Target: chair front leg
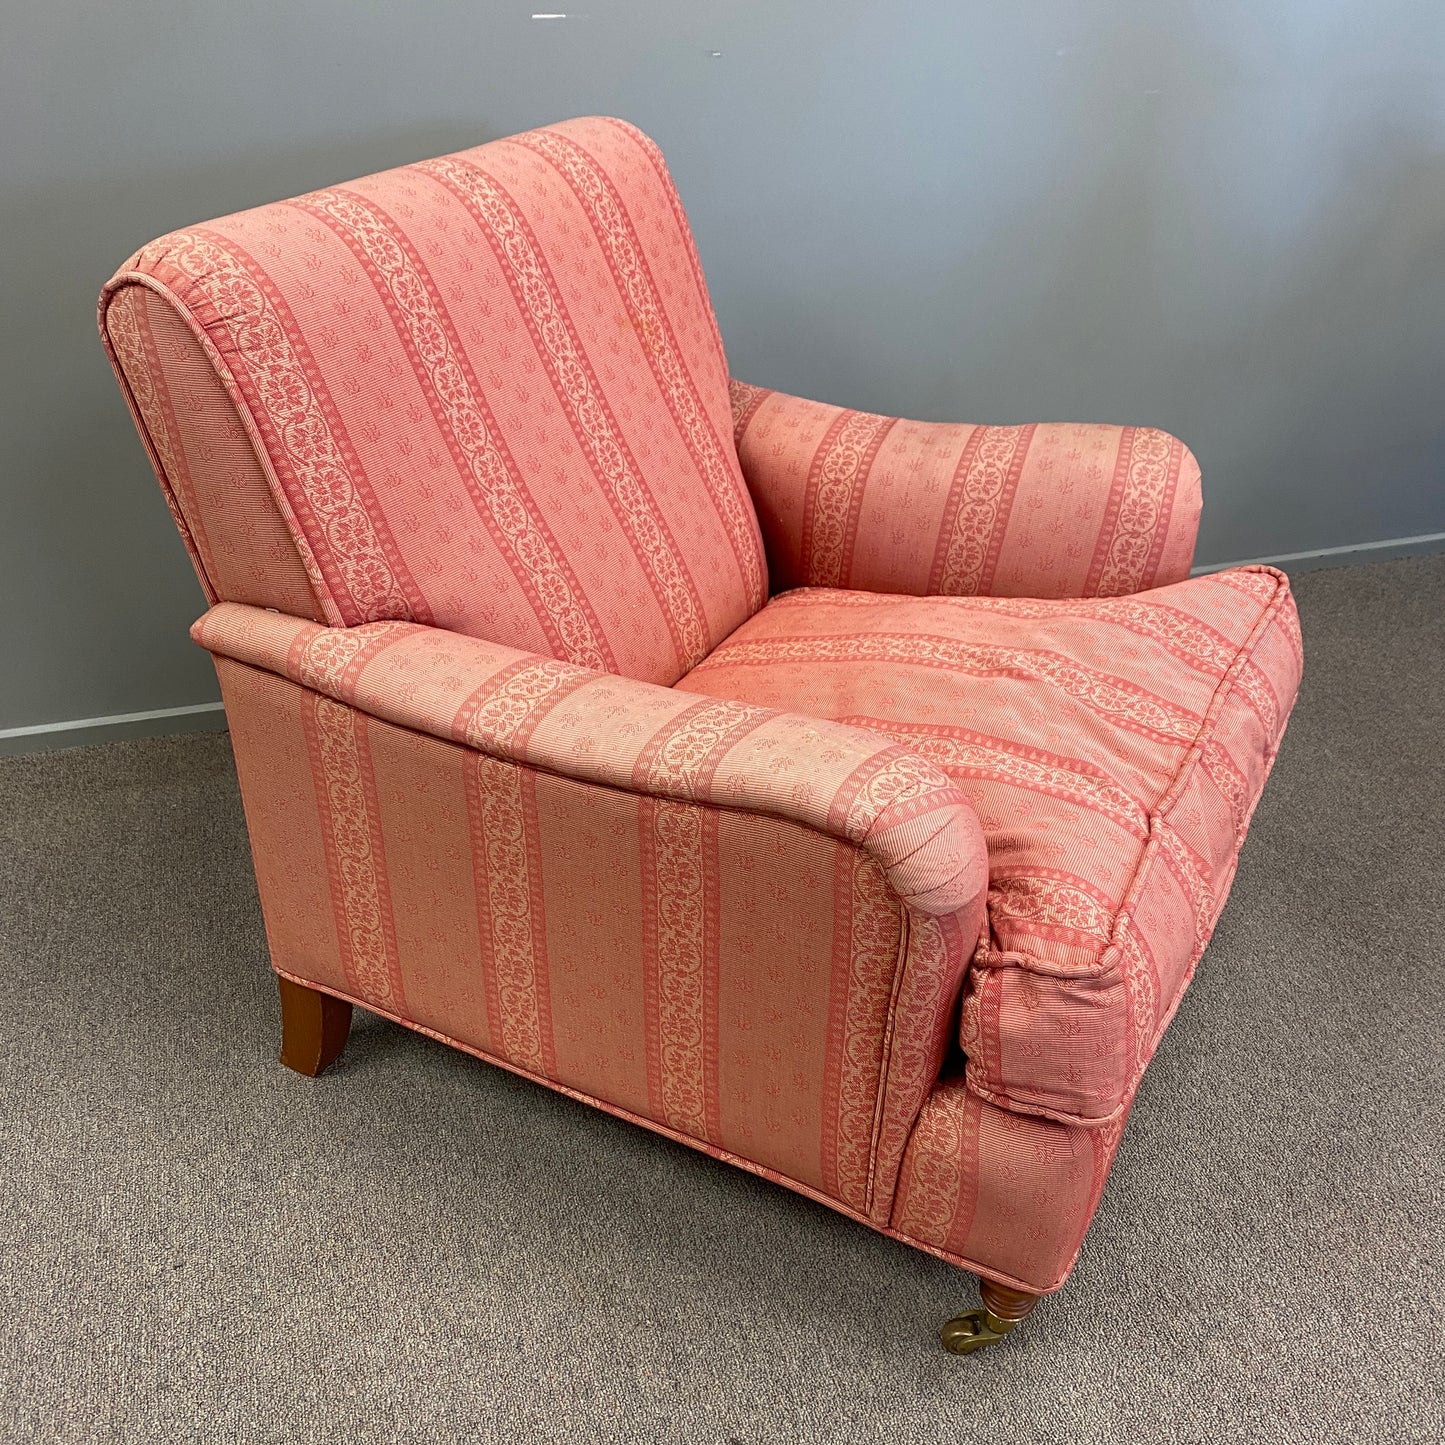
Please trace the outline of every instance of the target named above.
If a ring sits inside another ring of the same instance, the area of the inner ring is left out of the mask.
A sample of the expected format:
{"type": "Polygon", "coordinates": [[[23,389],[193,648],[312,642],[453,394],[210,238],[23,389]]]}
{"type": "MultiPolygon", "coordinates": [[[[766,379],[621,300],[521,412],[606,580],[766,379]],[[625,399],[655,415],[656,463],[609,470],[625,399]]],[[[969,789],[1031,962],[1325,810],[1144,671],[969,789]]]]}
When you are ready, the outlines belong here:
{"type": "Polygon", "coordinates": [[[945,1349],[956,1354],[970,1354],[998,1342],[1034,1309],[1041,1296],[1013,1289],[983,1278],[980,1282],[980,1292],[984,1307],[956,1317],[942,1326],[941,1339],[945,1349]]]}
{"type": "Polygon", "coordinates": [[[277,980],[281,999],[282,1037],[280,1060],[286,1066],[309,1077],[316,1077],[339,1056],[348,1038],[352,1012],[351,1004],[278,975],[277,980]]]}

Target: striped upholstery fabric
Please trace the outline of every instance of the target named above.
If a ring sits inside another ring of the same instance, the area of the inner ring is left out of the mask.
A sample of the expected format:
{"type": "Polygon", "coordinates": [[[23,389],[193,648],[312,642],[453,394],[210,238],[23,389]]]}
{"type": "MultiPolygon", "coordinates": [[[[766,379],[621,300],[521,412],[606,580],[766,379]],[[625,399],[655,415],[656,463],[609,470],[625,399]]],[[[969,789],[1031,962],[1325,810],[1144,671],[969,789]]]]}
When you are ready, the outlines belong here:
{"type": "Polygon", "coordinates": [[[774,590],[819,586],[916,595],[983,595],[1049,598],[1123,595],[1183,579],[1189,572],[1201,505],[1199,468],[1189,450],[1168,434],[1149,428],[1067,424],[976,426],[908,421],[813,402],[733,381],[734,430],[744,474],[760,517],[774,590]]]}
{"type": "Polygon", "coordinates": [[[1036,1293],[1052,1292],[1065,1282],[1099,1202],[1121,1138],[1127,1113],[1108,1125],[1084,1128],[1001,1108],[979,1097],[957,1075],[941,1080],[927,1100],[910,1138],[897,1187],[889,1232],[966,1269],[987,1262],[987,1273],[1007,1284],[1036,1293]]]}
{"type": "Polygon", "coordinates": [[[947,1084],[935,1087],[948,1047],[977,910],[937,918],[899,909],[863,850],[804,825],[765,813],[660,800],[515,763],[351,708],[277,674],[221,656],[218,660],[274,967],[287,977],[337,994],[566,1094],[772,1180],[959,1265],[1041,1292],[1062,1284],[1097,1202],[1119,1130],[1083,1130],[1003,1111],[947,1084]]]}
{"type": "Polygon", "coordinates": [[[1071,1124],[1101,1124],[1120,1118],[1212,930],[1230,885],[1239,848],[1295,698],[1302,664],[1297,619],[1285,577],[1270,568],[1222,572],[1123,599],[1045,600],[892,597],[858,592],[801,590],[776,599],[679,684],[679,689],[790,709],[874,730],[934,761],[973,803],[987,837],[990,876],[988,938],[974,959],[961,1025],[970,1086],[981,1098],[1071,1124]]]}
{"type": "Polygon", "coordinates": [[[874,416],[732,383],[691,235],[657,146],[623,121],[569,122],[174,232],[141,249],[102,292],[101,336],[211,606],[192,634],[217,659],[275,969],[825,1202],[873,1228],[1016,1288],[1044,1292],[1063,1284],[1098,1201],[1138,1082],[1210,934],[1299,683],[1300,635],[1284,577],[1260,568],[1186,582],[1200,503],[1198,467],[1173,437],[1138,427],[935,425],[874,416]]]}
{"type": "Polygon", "coordinates": [[[213,653],[262,667],[381,718],[480,748],[493,756],[664,799],[703,802],[776,814],[857,844],[873,857],[894,895],[920,912],[949,916],[981,899],[987,878],[987,860],[974,811],[957,786],[919,753],[867,731],[736,703],[707,700],[421,626],[395,623],[333,629],[238,604],[220,604],[191,629],[195,640],[213,653]]]}
{"type": "MultiPolygon", "coordinates": [[[[760,605],[768,588],[761,539],[732,444],[726,364],[689,230],[658,150],[642,133],[616,120],[590,119],[565,123],[176,232],[147,245],[112,279],[102,299],[102,329],[170,494],[186,493],[144,395],[166,384],[114,303],[136,287],[161,297],[201,345],[233,407],[208,413],[221,428],[239,416],[328,623],[406,619],[658,683],[672,683],[760,605]]],[[[203,524],[188,527],[198,556],[244,519],[197,496],[203,524]]],[[[278,599],[231,593],[210,577],[211,596],[280,606],[278,599]]]]}
{"type": "Polygon", "coordinates": [[[153,464],[208,601],[222,598],[276,608],[289,614],[319,620],[323,614],[294,540],[270,492],[262,466],[244,424],[199,340],[165,298],[140,285],[118,289],[107,309],[107,332],[140,434],[151,451],[153,464]]]}
{"type": "Polygon", "coordinates": [[[405,623],[333,629],[225,603],[197,624],[197,638],[218,654],[274,962],[278,970],[454,1040],[536,1078],[577,1091],[697,1144],[738,1155],[873,1222],[887,1222],[902,1149],[948,1047],[962,970],[981,923],[987,863],[976,821],[954,786],[928,762],[867,732],[666,690],[405,623]]]}

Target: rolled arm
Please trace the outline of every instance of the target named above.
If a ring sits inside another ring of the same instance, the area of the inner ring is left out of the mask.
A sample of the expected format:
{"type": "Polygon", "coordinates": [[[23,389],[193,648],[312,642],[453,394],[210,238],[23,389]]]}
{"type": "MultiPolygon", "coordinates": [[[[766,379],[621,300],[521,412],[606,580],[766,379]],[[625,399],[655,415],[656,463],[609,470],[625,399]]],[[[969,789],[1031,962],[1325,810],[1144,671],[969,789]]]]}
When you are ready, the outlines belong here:
{"type": "Polygon", "coordinates": [[[264,669],[376,717],[541,770],[656,797],[717,805],[791,820],[856,844],[875,857],[898,898],[923,914],[950,915],[977,902],[987,887],[987,856],[979,823],[969,802],[940,770],[919,755],[864,730],[760,707],[688,694],[433,628],[393,621],[338,629],[237,603],[220,603],[194,624],[192,638],[213,653],[264,669]]]}
{"type": "Polygon", "coordinates": [[[1050,598],[1122,595],[1182,580],[1190,571],[1201,504],[1199,467],[1188,449],[1171,435],[1151,428],[1077,424],[982,426],[909,421],[822,404],[733,381],[734,432],[743,473],[761,521],[774,591],[810,585],[917,595],[984,595],[1050,598]]]}

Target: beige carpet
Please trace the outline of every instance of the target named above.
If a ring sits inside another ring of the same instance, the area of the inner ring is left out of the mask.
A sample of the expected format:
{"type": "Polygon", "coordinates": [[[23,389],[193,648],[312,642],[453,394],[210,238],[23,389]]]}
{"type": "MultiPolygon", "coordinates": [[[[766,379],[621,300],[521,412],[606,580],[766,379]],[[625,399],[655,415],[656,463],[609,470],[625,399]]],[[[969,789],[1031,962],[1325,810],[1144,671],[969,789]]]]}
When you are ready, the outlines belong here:
{"type": "Polygon", "coordinates": [[[7,1441],[887,1441],[891,1442],[1430,1441],[1445,1439],[1445,977],[1445,774],[1445,557],[1304,575],[1298,582],[1308,651],[1304,691],[1217,935],[1145,1085],[1074,1279],[1003,1349],[958,1361],[936,1346],[937,1323],[974,1299],[972,1279],[786,1192],[365,1016],[336,1072],[313,1084],[276,1064],[276,1007],[226,736],[200,734],[0,762],[0,1439],[7,1441]]]}

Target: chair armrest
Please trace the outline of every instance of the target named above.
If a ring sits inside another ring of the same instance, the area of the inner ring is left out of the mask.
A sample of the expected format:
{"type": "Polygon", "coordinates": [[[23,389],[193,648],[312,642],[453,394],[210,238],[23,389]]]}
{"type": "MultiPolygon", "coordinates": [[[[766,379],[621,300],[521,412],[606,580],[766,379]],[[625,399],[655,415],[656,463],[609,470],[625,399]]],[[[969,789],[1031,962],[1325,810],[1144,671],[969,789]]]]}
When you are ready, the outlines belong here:
{"type": "Polygon", "coordinates": [[[1052,598],[1122,595],[1182,580],[1189,574],[1201,505],[1199,468],[1188,448],[1167,433],[1149,428],[1075,424],[982,426],[906,421],[813,402],[733,381],[735,437],[743,473],[759,516],[775,592],[804,585],[919,595],[983,595],[1052,598]]]}
{"type": "Polygon", "coordinates": [[[965,797],[939,769],[916,753],[862,729],[740,703],[708,699],[429,627],[394,621],[338,629],[242,604],[220,603],[192,627],[192,638],[212,653],[259,667],[376,717],[551,773],[655,797],[705,803],[792,820],[857,845],[876,858],[898,899],[924,914],[949,915],[978,901],[987,886],[987,854],[977,817],[965,797]]]}

